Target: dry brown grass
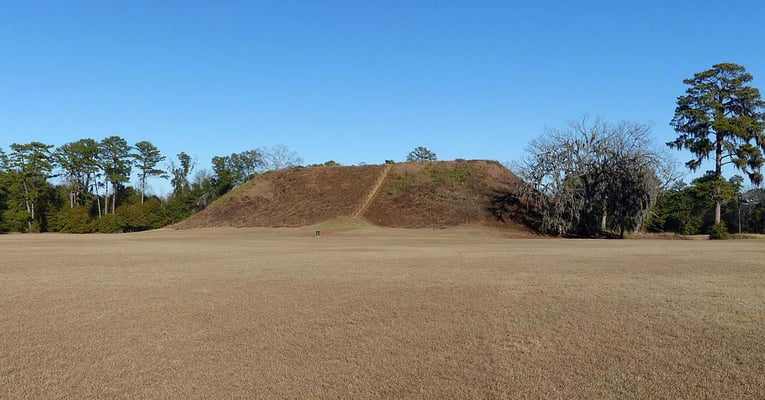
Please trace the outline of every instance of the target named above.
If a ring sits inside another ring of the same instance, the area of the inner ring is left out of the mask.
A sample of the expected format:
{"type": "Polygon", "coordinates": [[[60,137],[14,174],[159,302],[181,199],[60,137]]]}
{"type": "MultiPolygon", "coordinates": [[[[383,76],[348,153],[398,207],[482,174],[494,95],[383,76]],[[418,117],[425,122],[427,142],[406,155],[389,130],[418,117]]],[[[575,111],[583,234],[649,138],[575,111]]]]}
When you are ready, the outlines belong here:
{"type": "Polygon", "coordinates": [[[2,235],[0,246],[0,398],[554,398],[764,398],[765,387],[765,243],[761,240],[715,241],[506,239],[501,231],[463,229],[415,231],[360,227],[346,232],[325,232],[316,240],[309,229],[246,229],[168,230],[126,235],[2,235]]]}
{"type": "Polygon", "coordinates": [[[314,167],[274,171],[260,175],[223,196],[198,213],[175,225],[178,229],[221,227],[296,227],[318,224],[331,219],[356,217],[357,211],[362,211],[361,217],[373,225],[402,228],[435,228],[471,225],[503,227],[509,232],[534,236],[532,230],[525,225],[533,220],[526,203],[522,204],[515,194],[523,182],[505,167],[494,161],[471,160],[419,163],[399,163],[391,166],[390,173],[384,173],[386,165],[349,166],[345,167],[314,167]],[[385,178],[376,186],[381,175],[385,178]]]}
{"type": "Polygon", "coordinates": [[[317,167],[274,171],[261,175],[233,190],[211,204],[200,212],[176,225],[180,228],[241,227],[290,227],[311,225],[339,216],[352,216],[360,203],[365,199],[384,167],[379,165],[348,167],[317,167]]]}
{"type": "Polygon", "coordinates": [[[505,167],[494,161],[470,160],[472,161],[457,161],[395,164],[374,200],[369,206],[363,217],[372,224],[386,227],[409,228],[433,228],[475,225],[501,226],[510,231],[522,232],[532,234],[530,229],[522,224],[528,215],[527,208],[520,203],[516,195],[522,181],[505,167]]]}

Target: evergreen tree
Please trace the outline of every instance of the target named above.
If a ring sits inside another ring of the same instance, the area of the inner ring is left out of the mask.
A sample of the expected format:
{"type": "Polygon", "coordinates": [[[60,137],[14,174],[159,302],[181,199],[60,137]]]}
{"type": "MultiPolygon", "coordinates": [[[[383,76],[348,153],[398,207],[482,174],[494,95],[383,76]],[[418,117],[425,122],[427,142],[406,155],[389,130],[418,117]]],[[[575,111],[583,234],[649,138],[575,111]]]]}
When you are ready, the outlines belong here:
{"type": "Polygon", "coordinates": [[[7,164],[8,160],[6,155],[2,148],[0,148],[0,232],[4,232],[6,229],[4,221],[4,214],[7,207],[8,188],[10,187],[9,175],[7,172],[7,164]]]}
{"type": "MultiPolygon", "coordinates": [[[[129,181],[132,164],[132,160],[130,154],[132,147],[128,144],[126,140],[118,136],[111,136],[102,140],[99,145],[101,166],[107,184],[110,183],[112,188],[112,214],[116,212],[117,191],[121,189],[124,183],[129,181]]],[[[108,214],[108,191],[105,197],[104,214],[108,214]]]]}
{"type": "Polygon", "coordinates": [[[158,164],[166,159],[166,157],[162,155],[156,146],[147,141],[139,141],[134,147],[136,151],[132,155],[135,161],[135,165],[139,171],[139,177],[141,197],[141,203],[144,203],[145,199],[146,182],[148,177],[155,176],[166,178],[169,176],[163,170],[156,168],[157,164],[158,164]]]}
{"type": "Polygon", "coordinates": [[[436,153],[431,151],[425,147],[421,146],[417,147],[411,152],[407,156],[407,162],[421,162],[436,161],[437,159],[436,153]]]}
{"type": "Polygon", "coordinates": [[[713,156],[715,165],[711,196],[714,200],[714,224],[721,224],[721,205],[724,200],[723,191],[726,182],[722,173],[723,166],[729,164],[746,173],[750,181],[756,185],[762,184],[763,178],[761,168],[765,162],[765,123],[762,112],[765,105],[758,89],[747,85],[753,78],[742,66],[730,63],[715,64],[710,70],[697,73],[691,78],[683,81],[688,87],[684,96],[678,97],[676,110],[671,124],[679,135],[677,139],[666,144],[672,148],[689,150],[695,157],[685,164],[692,170],[698,169],[703,161],[713,156]]]}
{"type": "Polygon", "coordinates": [[[195,166],[191,156],[190,156],[184,152],[177,154],[180,166],[177,166],[171,162],[170,171],[172,175],[171,184],[174,188],[173,197],[181,197],[190,191],[189,175],[193,170],[195,166]]]}
{"type": "Polygon", "coordinates": [[[9,163],[12,170],[12,174],[15,178],[9,190],[10,195],[20,199],[26,210],[27,231],[40,231],[43,227],[41,209],[44,209],[44,202],[50,186],[47,181],[53,169],[53,162],[50,150],[53,146],[38,142],[32,142],[27,144],[19,144],[15,143],[11,145],[12,151],[9,158],[9,163]]]}
{"type": "Polygon", "coordinates": [[[6,154],[2,148],[0,146],[0,171],[6,172],[8,165],[8,159],[6,154]]]}
{"type": "Polygon", "coordinates": [[[56,163],[62,174],[69,189],[69,200],[70,208],[74,208],[77,204],[82,204],[82,194],[87,192],[93,188],[96,183],[96,175],[98,171],[98,143],[92,139],[81,139],[81,140],[59,146],[53,154],[56,163]]]}

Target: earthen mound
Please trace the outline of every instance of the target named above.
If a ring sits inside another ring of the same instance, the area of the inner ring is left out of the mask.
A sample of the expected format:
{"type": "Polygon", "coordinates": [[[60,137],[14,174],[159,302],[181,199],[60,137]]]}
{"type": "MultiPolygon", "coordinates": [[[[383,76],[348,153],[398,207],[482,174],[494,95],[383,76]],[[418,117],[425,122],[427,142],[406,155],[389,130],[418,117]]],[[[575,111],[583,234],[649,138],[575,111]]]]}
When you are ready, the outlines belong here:
{"type": "Polygon", "coordinates": [[[236,188],[200,212],[177,225],[177,228],[228,227],[292,227],[312,225],[338,217],[362,218],[373,225],[408,228],[439,227],[470,225],[485,225],[527,231],[530,219],[528,210],[515,195],[523,182],[498,162],[477,160],[456,161],[337,167],[316,167],[281,170],[263,174],[236,188]]]}

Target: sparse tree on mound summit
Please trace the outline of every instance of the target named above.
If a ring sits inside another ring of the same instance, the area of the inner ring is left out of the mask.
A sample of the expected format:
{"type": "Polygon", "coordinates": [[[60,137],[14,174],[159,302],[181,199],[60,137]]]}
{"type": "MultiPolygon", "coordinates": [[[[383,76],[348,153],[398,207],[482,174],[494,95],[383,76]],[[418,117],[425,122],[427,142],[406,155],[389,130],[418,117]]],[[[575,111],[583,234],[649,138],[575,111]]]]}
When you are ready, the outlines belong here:
{"type": "Polygon", "coordinates": [[[678,97],[675,115],[671,123],[678,135],[677,139],[666,144],[671,148],[689,150],[695,157],[685,164],[690,169],[696,171],[701,165],[702,161],[714,155],[715,164],[714,175],[717,187],[711,194],[714,200],[716,226],[721,223],[721,204],[727,199],[721,194],[725,183],[722,173],[723,165],[729,164],[746,173],[753,184],[760,185],[763,181],[761,169],[765,161],[765,118],[763,114],[765,103],[761,98],[759,90],[746,84],[754,79],[742,66],[730,63],[715,64],[710,70],[697,73],[691,78],[683,81],[687,86],[686,95],[678,97]]]}
{"type": "Polygon", "coordinates": [[[437,159],[436,153],[431,151],[425,147],[421,146],[417,147],[407,155],[407,162],[421,162],[436,161],[437,159]]]}
{"type": "Polygon", "coordinates": [[[279,170],[298,166],[303,163],[303,159],[299,156],[297,152],[291,150],[283,145],[277,145],[270,148],[260,148],[256,150],[260,153],[261,167],[265,170],[279,170]]]}

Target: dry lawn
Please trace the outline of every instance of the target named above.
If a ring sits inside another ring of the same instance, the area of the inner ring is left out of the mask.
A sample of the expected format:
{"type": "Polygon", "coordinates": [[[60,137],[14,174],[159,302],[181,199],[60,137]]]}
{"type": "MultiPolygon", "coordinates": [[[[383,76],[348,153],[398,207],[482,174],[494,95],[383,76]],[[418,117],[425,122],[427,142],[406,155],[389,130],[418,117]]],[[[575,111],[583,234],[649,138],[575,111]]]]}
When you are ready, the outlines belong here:
{"type": "Polygon", "coordinates": [[[765,241],[577,240],[508,239],[495,232],[466,229],[414,231],[366,228],[314,238],[307,229],[246,229],[168,230],[126,235],[0,235],[0,398],[54,399],[59,398],[514,398],[763,399],[765,388],[765,241]]]}

